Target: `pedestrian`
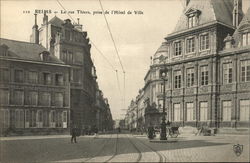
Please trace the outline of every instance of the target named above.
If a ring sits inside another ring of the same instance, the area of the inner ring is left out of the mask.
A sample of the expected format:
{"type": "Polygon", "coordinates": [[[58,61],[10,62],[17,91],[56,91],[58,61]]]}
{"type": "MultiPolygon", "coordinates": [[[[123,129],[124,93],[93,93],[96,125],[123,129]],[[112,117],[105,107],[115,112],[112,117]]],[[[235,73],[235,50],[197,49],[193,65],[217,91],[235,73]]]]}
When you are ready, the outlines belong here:
{"type": "Polygon", "coordinates": [[[94,132],[96,138],[98,135],[98,129],[95,125],[94,128],[94,132]]]}
{"type": "Polygon", "coordinates": [[[77,143],[76,139],[77,133],[77,129],[75,125],[72,129],[71,134],[72,135],[71,140],[71,142],[72,144],[74,140],[74,143],[77,143]]]}

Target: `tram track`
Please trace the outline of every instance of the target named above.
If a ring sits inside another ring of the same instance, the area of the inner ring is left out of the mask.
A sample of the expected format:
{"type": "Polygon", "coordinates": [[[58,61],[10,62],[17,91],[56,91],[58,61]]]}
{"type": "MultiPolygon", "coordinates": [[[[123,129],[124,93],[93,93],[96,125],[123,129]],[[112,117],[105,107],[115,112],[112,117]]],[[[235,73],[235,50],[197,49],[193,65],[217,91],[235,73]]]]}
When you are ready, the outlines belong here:
{"type": "Polygon", "coordinates": [[[162,162],[166,162],[167,158],[166,160],[166,156],[161,153],[150,146],[145,143],[141,140],[137,138],[134,136],[134,139],[135,137],[138,141],[139,142],[148,148],[152,151],[158,156],[159,160],[158,162],[161,163],[162,162]]]}
{"type": "Polygon", "coordinates": [[[129,141],[136,150],[138,154],[137,160],[134,162],[140,162],[140,161],[142,157],[142,153],[139,148],[134,144],[136,143],[131,142],[133,141],[129,139],[131,138],[128,137],[128,135],[125,135],[129,138],[128,139],[129,141]]]}
{"type": "Polygon", "coordinates": [[[117,154],[117,150],[118,138],[118,133],[115,135],[117,135],[115,143],[115,152],[110,158],[103,162],[106,163],[113,159],[117,154]]]}
{"type": "MultiPolygon", "coordinates": [[[[135,150],[138,155],[135,161],[132,162],[141,162],[143,157],[143,156],[142,152],[143,146],[147,148],[158,156],[159,159],[158,160],[159,163],[164,162],[167,160],[165,155],[164,155],[160,152],[156,150],[149,145],[144,142],[138,138],[134,136],[133,137],[137,140],[136,143],[132,140],[128,134],[126,134],[126,136],[128,140],[135,150]],[[138,144],[140,143],[141,145],[138,144]]],[[[112,139],[114,134],[110,134],[112,135],[107,139],[102,147],[94,156],[87,159],[82,162],[96,162],[95,158],[101,155],[104,150],[105,152],[105,148],[107,148],[109,141],[110,143],[112,139]]],[[[115,161],[114,157],[115,158],[117,156],[118,152],[118,144],[119,134],[117,133],[116,135],[115,146],[113,155],[108,158],[104,161],[103,160],[100,162],[106,162],[104,163],[115,161]]]]}
{"type": "Polygon", "coordinates": [[[112,135],[111,133],[111,135],[105,142],[102,148],[99,150],[98,151],[94,156],[87,159],[82,162],[87,162],[93,159],[101,154],[105,148],[107,144],[110,140],[112,140],[113,133],[112,135]]]}

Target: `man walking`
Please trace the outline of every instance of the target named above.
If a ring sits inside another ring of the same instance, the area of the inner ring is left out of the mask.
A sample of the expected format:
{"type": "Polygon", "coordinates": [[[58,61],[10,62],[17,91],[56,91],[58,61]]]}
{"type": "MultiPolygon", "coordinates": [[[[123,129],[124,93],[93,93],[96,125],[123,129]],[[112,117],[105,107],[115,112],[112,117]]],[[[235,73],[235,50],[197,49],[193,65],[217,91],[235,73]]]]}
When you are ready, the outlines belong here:
{"type": "Polygon", "coordinates": [[[74,143],[78,143],[76,141],[77,132],[77,129],[75,125],[74,126],[72,129],[71,134],[72,136],[71,138],[71,142],[72,144],[74,139],[74,143]]]}

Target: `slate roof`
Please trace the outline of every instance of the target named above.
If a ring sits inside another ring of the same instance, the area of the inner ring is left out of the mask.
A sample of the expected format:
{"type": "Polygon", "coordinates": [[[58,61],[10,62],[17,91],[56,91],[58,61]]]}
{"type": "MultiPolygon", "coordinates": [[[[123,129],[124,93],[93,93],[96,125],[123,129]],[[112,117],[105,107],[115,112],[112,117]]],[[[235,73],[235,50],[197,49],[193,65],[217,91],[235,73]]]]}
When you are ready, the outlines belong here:
{"type": "Polygon", "coordinates": [[[163,42],[160,47],[159,47],[154,55],[154,58],[160,57],[162,55],[167,56],[168,48],[168,47],[166,43],[167,42],[163,42]]]}
{"type": "Polygon", "coordinates": [[[188,29],[187,24],[187,17],[185,14],[190,8],[193,9],[201,11],[201,13],[199,17],[199,25],[203,25],[214,21],[217,21],[224,24],[231,26],[233,26],[232,19],[232,14],[234,5],[234,1],[232,0],[191,0],[188,5],[184,10],[178,21],[173,33],[188,29]]]}
{"type": "MultiPolygon", "coordinates": [[[[42,61],[39,54],[45,51],[47,51],[47,49],[41,45],[33,43],[26,42],[13,40],[8,39],[0,38],[0,46],[6,45],[8,48],[8,54],[9,58],[14,58],[33,61],[45,62],[46,61],[42,61]]],[[[53,55],[49,55],[50,59],[47,61],[46,62],[54,63],[58,63],[63,64],[64,62],[60,60],[53,55]]]]}
{"type": "Polygon", "coordinates": [[[238,45],[241,37],[240,36],[239,30],[244,26],[248,25],[248,28],[250,28],[250,8],[248,8],[248,9],[242,20],[239,25],[235,31],[233,35],[233,37],[235,41],[235,45],[238,45]]]}
{"type": "Polygon", "coordinates": [[[48,23],[58,27],[62,27],[62,24],[64,24],[64,21],[56,16],[54,16],[48,23]]]}

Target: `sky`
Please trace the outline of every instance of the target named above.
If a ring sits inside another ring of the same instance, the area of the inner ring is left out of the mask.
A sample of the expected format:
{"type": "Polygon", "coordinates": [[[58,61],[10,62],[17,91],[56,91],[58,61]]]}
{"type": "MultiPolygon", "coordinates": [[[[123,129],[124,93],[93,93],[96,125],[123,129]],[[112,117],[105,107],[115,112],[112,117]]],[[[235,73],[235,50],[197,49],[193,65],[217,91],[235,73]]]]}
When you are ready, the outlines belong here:
{"type": "MultiPolygon", "coordinates": [[[[93,45],[91,49],[91,56],[97,71],[98,83],[100,88],[109,101],[111,111],[114,119],[124,118],[124,116],[131,100],[135,98],[138,94],[139,89],[143,88],[144,84],[144,78],[150,66],[150,56],[153,56],[156,51],[164,40],[167,35],[172,32],[184,8],[185,0],[101,0],[104,11],[108,11],[106,17],[122,63],[125,73],[125,91],[124,88],[124,78],[122,69],[113,43],[103,15],[100,14],[101,8],[99,0],[58,0],[61,4],[70,14],[75,21],[80,17],[80,22],[83,26],[83,30],[88,32],[88,37],[102,53],[106,57],[104,58],[93,45]],[[135,11],[140,11],[141,14],[135,14],[135,11]],[[118,80],[117,80],[115,68],[117,70],[118,80]],[[126,99],[123,101],[124,93],[126,99]]],[[[64,10],[56,0],[47,0],[43,1],[35,0],[21,0],[17,1],[13,0],[3,0],[0,5],[1,7],[1,20],[0,37],[4,38],[29,42],[32,27],[34,24],[34,13],[37,9],[41,12],[44,10],[50,10],[49,19],[53,18],[55,15],[63,20],[70,18],[68,14],[60,12],[64,10]]],[[[243,0],[243,10],[245,13],[249,5],[250,0],[243,0]]],[[[38,13],[38,25],[41,26],[42,22],[43,13],[38,13]]]]}

